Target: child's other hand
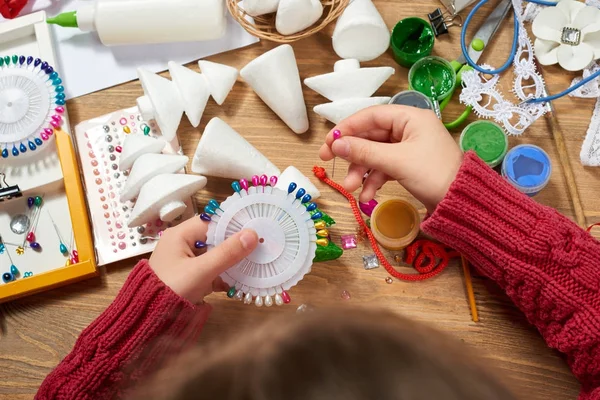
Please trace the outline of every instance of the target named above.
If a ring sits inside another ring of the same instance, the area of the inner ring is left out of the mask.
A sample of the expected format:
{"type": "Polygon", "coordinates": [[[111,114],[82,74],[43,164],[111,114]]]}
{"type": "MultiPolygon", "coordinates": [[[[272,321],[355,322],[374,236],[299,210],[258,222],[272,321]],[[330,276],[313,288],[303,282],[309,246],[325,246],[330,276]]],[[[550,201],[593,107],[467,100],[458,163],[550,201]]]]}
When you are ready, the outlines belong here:
{"type": "Polygon", "coordinates": [[[454,179],[461,164],[463,155],[453,138],[433,112],[410,107],[394,105],[385,105],[368,108],[342,121],[334,130],[339,130],[342,135],[340,139],[334,141],[333,130],[326,136],[326,142],[320,150],[320,158],[325,161],[331,160],[336,156],[351,162],[344,186],[350,193],[363,186],[359,200],[366,203],[374,197],[378,189],[389,180],[396,180],[432,212],[445,195],[454,179]],[[367,179],[363,182],[363,178],[367,171],[371,171],[367,179]]]}
{"type": "Polygon", "coordinates": [[[215,291],[225,291],[229,288],[221,279],[219,275],[249,255],[257,247],[258,239],[256,232],[249,230],[244,230],[234,235],[207,253],[195,247],[197,241],[205,242],[208,225],[198,217],[194,217],[177,226],[164,231],[155,250],[149,260],[149,264],[159,278],[175,292],[195,304],[202,303],[204,297],[215,291]]]}

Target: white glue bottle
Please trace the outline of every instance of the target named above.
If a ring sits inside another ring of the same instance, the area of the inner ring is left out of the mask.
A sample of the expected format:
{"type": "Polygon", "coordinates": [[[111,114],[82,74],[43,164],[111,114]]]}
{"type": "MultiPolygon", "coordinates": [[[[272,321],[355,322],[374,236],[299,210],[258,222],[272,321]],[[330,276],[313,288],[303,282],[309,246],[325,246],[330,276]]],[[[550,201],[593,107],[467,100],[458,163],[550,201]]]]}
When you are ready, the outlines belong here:
{"type": "Polygon", "coordinates": [[[46,19],[48,23],[66,27],[76,27],[83,31],[96,31],[101,41],[106,46],[120,45],[202,41],[217,39],[223,36],[226,30],[226,17],[224,0],[98,0],[94,2],[83,2],[76,11],[63,13],[55,17],[46,19]]]}

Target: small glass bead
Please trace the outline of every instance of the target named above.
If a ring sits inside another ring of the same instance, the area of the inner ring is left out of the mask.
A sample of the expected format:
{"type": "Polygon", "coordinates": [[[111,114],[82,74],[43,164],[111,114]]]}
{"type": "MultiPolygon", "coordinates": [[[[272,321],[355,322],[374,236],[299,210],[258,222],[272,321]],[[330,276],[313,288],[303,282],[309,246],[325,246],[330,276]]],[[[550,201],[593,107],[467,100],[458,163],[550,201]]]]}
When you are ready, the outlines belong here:
{"type": "Polygon", "coordinates": [[[391,284],[393,283],[393,279],[391,277],[387,277],[385,280],[385,281],[387,284],[391,284]]]}

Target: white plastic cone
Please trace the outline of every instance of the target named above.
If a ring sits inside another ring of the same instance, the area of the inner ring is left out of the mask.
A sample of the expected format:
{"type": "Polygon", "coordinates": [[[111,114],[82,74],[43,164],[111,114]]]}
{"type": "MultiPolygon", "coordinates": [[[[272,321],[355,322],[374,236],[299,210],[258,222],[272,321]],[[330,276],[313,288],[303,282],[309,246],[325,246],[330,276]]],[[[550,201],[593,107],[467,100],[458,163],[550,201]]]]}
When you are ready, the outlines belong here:
{"type": "Polygon", "coordinates": [[[138,75],[141,83],[144,90],[145,96],[138,98],[137,103],[143,118],[147,121],[152,119],[156,121],[160,128],[165,139],[169,142],[174,139],[182,117],[184,109],[183,99],[174,83],[169,80],[142,68],[138,68],[138,75]]]}
{"type": "Polygon", "coordinates": [[[174,62],[169,62],[168,66],[171,77],[173,81],[176,85],[183,99],[185,112],[192,126],[198,127],[205,109],[210,93],[208,84],[204,76],[174,62]]]}
{"type": "Polygon", "coordinates": [[[390,41],[390,32],[383,19],[371,0],[353,0],[346,8],[338,20],[333,35],[333,46],[336,53],[342,58],[353,58],[361,61],[370,61],[380,56],[388,49],[390,41]]]}
{"type": "Polygon", "coordinates": [[[309,127],[308,118],[297,65],[293,49],[290,45],[282,45],[258,57],[243,68],[240,73],[242,77],[253,89],[264,102],[297,134],[305,133],[309,127]]]}
{"type": "Polygon", "coordinates": [[[239,7],[243,9],[249,15],[254,17],[262,15],[276,12],[279,4],[279,0],[244,0],[239,3],[239,7]]]}
{"type": "Polygon", "coordinates": [[[239,71],[235,68],[229,66],[208,61],[200,60],[198,63],[199,67],[202,72],[204,77],[208,83],[212,97],[218,105],[222,105],[225,101],[228,95],[232,89],[239,75],[239,71]]]}
{"type": "Polygon", "coordinates": [[[336,64],[336,72],[326,74],[308,78],[304,80],[305,85],[325,97],[331,101],[361,97],[370,97],[395,73],[395,69],[391,67],[384,67],[362,68],[356,69],[348,64],[336,64]]]}
{"type": "Polygon", "coordinates": [[[289,166],[280,176],[277,183],[275,187],[284,191],[287,192],[290,183],[295,182],[298,188],[304,188],[307,193],[311,195],[313,200],[315,200],[321,196],[320,192],[314,184],[303,174],[299,170],[293,166],[289,166]]]}
{"type": "Polygon", "coordinates": [[[192,171],[207,176],[235,179],[245,178],[250,180],[253,175],[266,174],[270,176],[279,176],[280,170],[274,165],[262,154],[226,123],[218,118],[213,118],[207,125],[199,143],[192,162],[192,171]]]}
{"type": "Polygon", "coordinates": [[[323,14],[323,7],[320,0],[280,0],[276,18],[276,28],[279,33],[283,35],[289,35],[297,33],[315,24],[323,14]]]}
{"type": "Polygon", "coordinates": [[[166,222],[169,222],[182,215],[186,208],[185,201],[198,191],[205,187],[207,180],[205,177],[192,175],[180,174],[162,174],[154,177],[149,181],[143,185],[131,214],[128,224],[129,228],[137,227],[150,222],[154,221],[157,217],[166,222]]]}
{"type": "Polygon", "coordinates": [[[161,139],[156,139],[152,137],[141,134],[130,134],[125,137],[119,162],[119,169],[122,171],[129,170],[140,156],[144,154],[154,154],[161,153],[165,146],[165,141],[161,139]]]}
{"type": "Polygon", "coordinates": [[[162,174],[176,173],[183,169],[189,160],[187,156],[174,155],[152,154],[144,154],[136,160],[130,172],[125,185],[121,193],[120,198],[121,202],[126,202],[132,200],[137,197],[143,185],[155,176],[162,174]]]}
{"type": "Polygon", "coordinates": [[[335,124],[339,124],[343,120],[360,111],[366,108],[377,105],[388,104],[391,99],[390,97],[373,97],[371,98],[355,98],[339,100],[334,102],[318,105],[314,107],[314,112],[332,122],[335,124]]]}

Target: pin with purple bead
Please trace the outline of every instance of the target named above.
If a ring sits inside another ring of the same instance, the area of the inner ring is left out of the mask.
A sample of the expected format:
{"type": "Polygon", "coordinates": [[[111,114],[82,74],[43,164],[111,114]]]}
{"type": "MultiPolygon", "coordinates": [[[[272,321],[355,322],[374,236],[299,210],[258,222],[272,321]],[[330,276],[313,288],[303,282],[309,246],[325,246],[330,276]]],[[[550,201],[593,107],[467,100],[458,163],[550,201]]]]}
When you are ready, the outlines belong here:
{"type": "MultiPolygon", "coordinates": [[[[334,142],[339,139],[340,139],[342,135],[340,130],[335,129],[333,132],[333,140],[334,142]]],[[[333,162],[332,173],[332,179],[334,178],[335,174],[336,161],[336,157],[334,156],[333,162]]]]}

